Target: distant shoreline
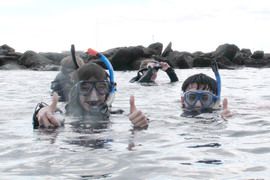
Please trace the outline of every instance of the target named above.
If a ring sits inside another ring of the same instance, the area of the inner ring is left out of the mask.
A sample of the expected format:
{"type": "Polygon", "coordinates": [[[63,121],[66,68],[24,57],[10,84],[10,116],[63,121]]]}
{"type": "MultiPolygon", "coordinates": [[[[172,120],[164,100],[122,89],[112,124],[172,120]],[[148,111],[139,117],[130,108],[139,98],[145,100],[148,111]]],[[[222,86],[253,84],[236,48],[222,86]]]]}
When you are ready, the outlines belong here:
{"type": "MultiPolygon", "coordinates": [[[[164,61],[168,63],[173,67],[177,69],[187,69],[197,67],[209,67],[214,59],[217,61],[219,68],[224,69],[235,69],[241,67],[247,67],[266,68],[270,67],[270,54],[260,50],[254,51],[252,54],[251,50],[246,48],[242,49],[233,44],[223,44],[218,46],[215,51],[206,53],[199,51],[193,53],[174,50],[172,48],[172,43],[170,43],[164,48],[163,43],[157,42],[145,47],[141,45],[135,46],[113,48],[102,52],[111,62],[115,70],[137,70],[141,61],[147,59],[154,59],[158,61],[164,61]]],[[[44,71],[55,71],[59,70],[61,60],[70,54],[69,50],[61,53],[49,52],[40,52],[38,53],[30,50],[23,53],[16,52],[14,48],[13,48],[5,44],[0,47],[0,70],[26,69],[44,71]]],[[[101,64],[97,57],[91,57],[82,51],[76,51],[76,54],[82,57],[85,62],[95,62],[101,64]]]]}

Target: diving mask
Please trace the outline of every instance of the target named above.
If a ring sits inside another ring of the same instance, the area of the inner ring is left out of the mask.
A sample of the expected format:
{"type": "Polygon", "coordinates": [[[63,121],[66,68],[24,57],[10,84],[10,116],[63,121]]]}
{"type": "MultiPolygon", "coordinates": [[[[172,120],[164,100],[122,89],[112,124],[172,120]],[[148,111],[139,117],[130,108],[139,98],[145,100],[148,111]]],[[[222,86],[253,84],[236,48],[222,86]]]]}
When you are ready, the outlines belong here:
{"type": "Polygon", "coordinates": [[[90,94],[92,91],[94,87],[95,89],[99,95],[105,95],[109,94],[110,90],[110,85],[109,81],[105,80],[101,81],[89,81],[83,80],[85,81],[80,81],[78,84],[78,88],[80,96],[81,95],[86,96],[90,94]]]}
{"type": "Polygon", "coordinates": [[[208,91],[204,91],[198,90],[196,91],[188,91],[184,93],[184,102],[189,106],[186,108],[190,109],[194,108],[197,102],[200,101],[202,108],[203,109],[207,108],[211,108],[211,105],[215,104],[217,102],[218,98],[218,96],[217,96],[212,93],[208,91]]]}

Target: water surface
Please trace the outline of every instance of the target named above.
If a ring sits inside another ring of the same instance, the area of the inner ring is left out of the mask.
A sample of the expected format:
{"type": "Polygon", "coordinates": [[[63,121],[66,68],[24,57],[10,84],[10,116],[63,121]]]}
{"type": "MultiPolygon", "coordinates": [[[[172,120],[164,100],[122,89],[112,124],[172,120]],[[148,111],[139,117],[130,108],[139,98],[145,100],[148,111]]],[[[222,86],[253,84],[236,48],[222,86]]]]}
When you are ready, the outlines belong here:
{"type": "Polygon", "coordinates": [[[1,114],[0,125],[0,165],[1,179],[12,179],[16,178],[25,179],[156,179],[266,179],[270,177],[270,170],[268,164],[270,160],[270,96],[269,92],[270,84],[270,76],[269,69],[261,69],[247,68],[236,70],[220,70],[222,78],[222,96],[229,98],[229,108],[237,113],[227,121],[220,118],[218,113],[205,115],[200,118],[195,119],[180,117],[182,111],[179,105],[181,90],[181,84],[185,78],[195,73],[202,72],[214,77],[210,69],[175,70],[181,82],[168,84],[168,77],[161,71],[157,80],[159,86],[144,86],[127,83],[135,75],[136,71],[116,72],[117,86],[117,92],[113,106],[114,109],[124,109],[124,115],[111,115],[111,126],[96,133],[92,133],[74,128],[71,123],[73,119],[67,118],[65,126],[54,131],[32,130],[32,115],[36,104],[41,101],[50,103],[50,83],[54,78],[57,72],[17,71],[0,71],[0,110],[1,114]],[[129,112],[129,95],[135,95],[137,108],[146,113],[150,120],[149,130],[131,132],[132,127],[127,116],[129,112]]]}

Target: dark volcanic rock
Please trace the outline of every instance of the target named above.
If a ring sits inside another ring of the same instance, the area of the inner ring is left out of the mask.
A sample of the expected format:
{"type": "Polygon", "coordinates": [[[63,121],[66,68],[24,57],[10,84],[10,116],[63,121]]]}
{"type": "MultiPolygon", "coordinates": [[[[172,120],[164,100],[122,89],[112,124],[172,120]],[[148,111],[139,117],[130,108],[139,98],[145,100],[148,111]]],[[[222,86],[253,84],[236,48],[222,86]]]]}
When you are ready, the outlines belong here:
{"type": "Polygon", "coordinates": [[[49,59],[33,51],[27,51],[19,58],[18,62],[19,64],[24,66],[28,68],[37,70],[38,69],[46,66],[47,65],[53,64],[52,60],[49,59]]]}
{"type": "Polygon", "coordinates": [[[238,51],[240,51],[240,50],[236,45],[232,44],[225,44],[218,46],[218,47],[214,53],[214,56],[217,57],[223,56],[229,59],[229,60],[233,60],[233,59],[238,51]]]}
{"type": "Polygon", "coordinates": [[[40,55],[46,57],[46,58],[51,60],[53,64],[58,65],[60,65],[61,60],[65,57],[69,55],[70,54],[59,53],[48,52],[44,53],[39,53],[40,55]]]}
{"type": "Polygon", "coordinates": [[[251,58],[258,59],[263,59],[264,57],[264,51],[255,51],[251,56],[251,58]]]}
{"type": "Polygon", "coordinates": [[[193,63],[193,67],[209,67],[211,66],[212,58],[206,57],[196,57],[195,59],[194,57],[193,63]]]}
{"type": "Polygon", "coordinates": [[[163,44],[161,43],[154,43],[148,46],[148,47],[143,49],[144,51],[144,57],[151,57],[153,55],[161,55],[162,50],[163,48],[163,44]]]}
{"type": "Polygon", "coordinates": [[[144,54],[143,48],[139,46],[135,47],[132,47],[122,48],[117,51],[111,58],[111,63],[112,63],[115,70],[130,70],[132,69],[131,64],[136,60],[140,59],[144,54]]]}
{"type": "Polygon", "coordinates": [[[170,42],[164,50],[162,54],[160,55],[163,57],[165,57],[169,55],[169,53],[173,52],[172,47],[172,43],[170,42]]]}
{"type": "Polygon", "coordinates": [[[174,51],[170,53],[169,54],[167,57],[168,60],[173,67],[183,69],[191,68],[193,63],[193,58],[191,54],[187,52],[182,52],[174,51]]]}

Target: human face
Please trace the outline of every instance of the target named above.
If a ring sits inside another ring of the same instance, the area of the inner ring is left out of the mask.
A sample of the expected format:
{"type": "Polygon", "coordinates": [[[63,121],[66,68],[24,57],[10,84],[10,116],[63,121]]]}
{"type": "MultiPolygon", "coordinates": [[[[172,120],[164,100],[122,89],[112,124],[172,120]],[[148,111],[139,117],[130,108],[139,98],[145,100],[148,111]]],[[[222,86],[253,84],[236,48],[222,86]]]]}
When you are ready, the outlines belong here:
{"type": "Polygon", "coordinates": [[[105,81],[99,81],[95,78],[90,78],[89,80],[80,82],[79,85],[79,94],[80,104],[85,111],[90,111],[94,109],[96,109],[105,103],[107,95],[109,94],[109,82],[105,81]]]}
{"type": "Polygon", "coordinates": [[[193,83],[191,84],[190,84],[184,94],[181,98],[182,107],[184,107],[188,109],[197,110],[201,110],[207,108],[213,108],[218,99],[218,97],[212,93],[207,85],[200,85],[199,87],[197,83],[193,83]]]}
{"type": "MultiPolygon", "coordinates": [[[[152,63],[148,63],[147,66],[148,67],[152,68],[153,74],[151,77],[151,81],[155,81],[157,77],[157,73],[160,66],[159,63],[151,62],[152,63]]],[[[146,70],[145,72],[147,72],[146,70]]]]}

